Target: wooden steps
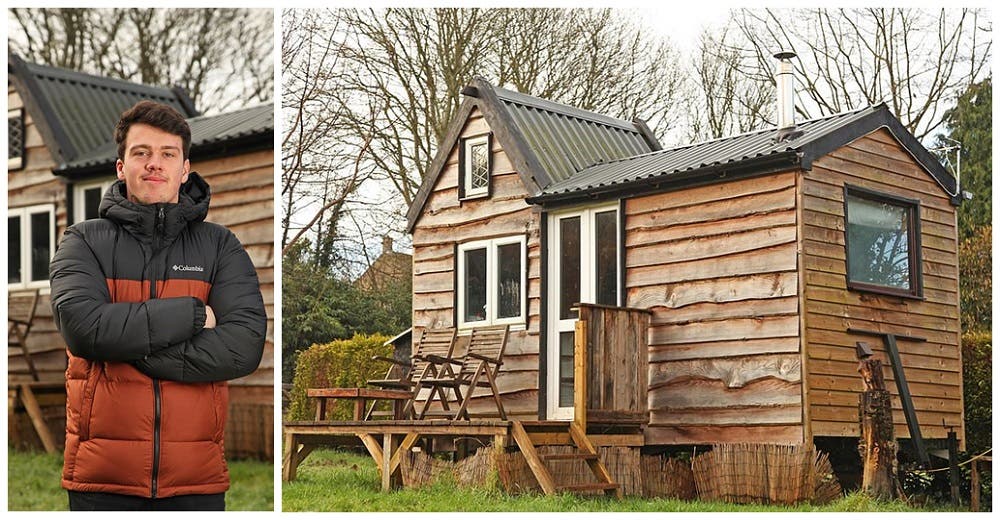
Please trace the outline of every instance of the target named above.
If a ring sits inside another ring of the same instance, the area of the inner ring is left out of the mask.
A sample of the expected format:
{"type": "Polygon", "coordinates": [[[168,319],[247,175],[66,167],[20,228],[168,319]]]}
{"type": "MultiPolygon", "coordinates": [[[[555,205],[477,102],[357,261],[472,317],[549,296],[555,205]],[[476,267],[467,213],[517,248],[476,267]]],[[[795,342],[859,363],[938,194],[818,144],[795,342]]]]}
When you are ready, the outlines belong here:
{"type": "Polygon", "coordinates": [[[601,460],[596,449],[589,440],[584,430],[575,422],[544,421],[525,423],[516,420],[511,422],[511,433],[544,493],[550,495],[565,492],[603,491],[606,495],[621,498],[622,494],[619,486],[614,481],[601,460]],[[596,479],[596,482],[580,484],[559,484],[546,463],[550,461],[570,461],[579,460],[585,461],[596,479]],[[577,451],[572,453],[552,454],[539,454],[533,437],[551,437],[552,433],[568,434],[569,442],[563,445],[575,447],[577,451]]]}

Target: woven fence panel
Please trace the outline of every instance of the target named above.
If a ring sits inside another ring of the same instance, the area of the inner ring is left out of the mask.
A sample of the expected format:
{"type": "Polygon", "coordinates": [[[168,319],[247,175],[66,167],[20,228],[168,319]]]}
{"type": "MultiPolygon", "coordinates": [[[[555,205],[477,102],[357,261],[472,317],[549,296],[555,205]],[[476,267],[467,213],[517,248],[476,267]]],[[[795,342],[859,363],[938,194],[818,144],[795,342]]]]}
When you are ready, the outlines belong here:
{"type": "Polygon", "coordinates": [[[693,473],[689,463],[676,459],[672,459],[654,455],[641,456],[642,496],[647,497],[667,497],[688,500],[693,499],[696,495],[693,473]]]}
{"type": "Polygon", "coordinates": [[[836,480],[827,478],[825,471],[830,465],[824,454],[819,456],[811,445],[744,444],[715,445],[712,451],[694,459],[692,466],[697,494],[700,499],[738,503],[758,503],[791,504],[804,501],[827,500],[831,496],[839,496],[839,486],[835,489],[836,480]]]}
{"type": "Polygon", "coordinates": [[[231,403],[227,423],[225,429],[225,450],[227,458],[236,459],[244,459],[248,458],[269,461],[273,461],[273,405],[256,403],[231,403]]]}

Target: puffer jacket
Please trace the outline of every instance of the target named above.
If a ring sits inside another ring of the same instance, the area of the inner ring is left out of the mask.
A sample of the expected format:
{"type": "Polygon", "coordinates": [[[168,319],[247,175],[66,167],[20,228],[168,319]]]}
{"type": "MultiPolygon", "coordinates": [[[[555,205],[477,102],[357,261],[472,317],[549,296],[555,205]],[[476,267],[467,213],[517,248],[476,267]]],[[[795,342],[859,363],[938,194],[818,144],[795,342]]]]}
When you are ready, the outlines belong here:
{"type": "Polygon", "coordinates": [[[115,182],[105,195],[98,210],[101,217],[68,227],[50,265],[51,299],[55,321],[68,346],[66,437],[62,486],[71,491],[104,492],[158,498],[180,495],[222,493],[230,487],[223,443],[228,401],[227,380],[253,373],[262,356],[266,327],[266,316],[254,266],[236,237],[226,227],[204,222],[211,194],[204,180],[193,172],[182,186],[178,204],[139,205],[127,200],[124,182],[115,182]],[[212,307],[218,322],[215,328],[205,330],[206,304],[212,307]]]}

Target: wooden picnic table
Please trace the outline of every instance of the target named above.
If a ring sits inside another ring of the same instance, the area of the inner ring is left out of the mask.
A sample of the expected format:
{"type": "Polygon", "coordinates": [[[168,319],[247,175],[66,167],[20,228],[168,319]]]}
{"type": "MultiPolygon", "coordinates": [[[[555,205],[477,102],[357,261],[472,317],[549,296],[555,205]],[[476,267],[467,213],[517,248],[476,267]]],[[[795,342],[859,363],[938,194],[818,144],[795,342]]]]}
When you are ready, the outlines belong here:
{"type": "Polygon", "coordinates": [[[401,390],[394,390],[367,388],[312,388],[307,390],[307,396],[311,398],[317,398],[317,404],[315,418],[316,422],[326,420],[327,401],[338,399],[348,399],[354,401],[354,408],[353,419],[357,421],[364,420],[366,405],[369,400],[388,400],[393,402],[392,419],[402,419],[404,403],[413,397],[412,392],[401,390]]]}

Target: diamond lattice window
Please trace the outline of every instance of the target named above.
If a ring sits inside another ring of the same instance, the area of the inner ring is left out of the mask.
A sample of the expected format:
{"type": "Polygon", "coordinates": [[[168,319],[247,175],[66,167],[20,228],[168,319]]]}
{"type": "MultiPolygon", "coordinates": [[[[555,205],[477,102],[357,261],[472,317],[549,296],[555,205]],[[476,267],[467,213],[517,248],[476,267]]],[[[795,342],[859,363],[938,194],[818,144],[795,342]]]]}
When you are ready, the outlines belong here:
{"type": "Polygon", "coordinates": [[[24,160],[24,118],[20,109],[9,110],[8,117],[8,168],[12,170],[22,168],[24,160]]]}
{"type": "Polygon", "coordinates": [[[489,182],[488,157],[487,145],[484,143],[471,146],[471,187],[473,190],[486,188],[489,182]]]}

